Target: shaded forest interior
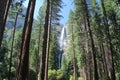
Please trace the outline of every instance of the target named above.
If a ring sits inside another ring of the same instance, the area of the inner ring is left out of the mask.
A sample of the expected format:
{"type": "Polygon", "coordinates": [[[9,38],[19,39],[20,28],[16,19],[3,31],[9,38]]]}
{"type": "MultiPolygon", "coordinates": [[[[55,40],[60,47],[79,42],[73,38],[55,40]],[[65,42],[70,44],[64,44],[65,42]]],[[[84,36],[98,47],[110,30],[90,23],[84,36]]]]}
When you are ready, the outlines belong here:
{"type": "Polygon", "coordinates": [[[71,5],[69,15],[67,15],[68,19],[65,24],[61,22],[61,19],[65,19],[61,13],[65,13],[66,12],[61,10],[67,5],[64,0],[39,0],[43,4],[39,6],[40,8],[36,7],[38,0],[4,0],[0,0],[0,80],[120,80],[120,0],[72,0],[68,1],[71,5]],[[37,16],[35,9],[39,9],[37,16]],[[26,2],[28,2],[28,6],[26,8],[26,2]]]}

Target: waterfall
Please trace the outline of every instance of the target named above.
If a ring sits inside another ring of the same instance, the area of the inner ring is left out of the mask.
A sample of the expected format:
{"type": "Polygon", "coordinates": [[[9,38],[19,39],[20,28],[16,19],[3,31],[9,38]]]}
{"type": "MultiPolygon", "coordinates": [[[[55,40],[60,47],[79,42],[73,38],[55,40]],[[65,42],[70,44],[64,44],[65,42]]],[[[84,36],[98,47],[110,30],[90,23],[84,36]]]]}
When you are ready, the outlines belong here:
{"type": "Polygon", "coordinates": [[[61,63],[62,55],[64,51],[63,50],[64,45],[66,36],[66,30],[65,26],[63,26],[60,34],[59,43],[60,52],[58,54],[58,67],[60,68],[61,67],[61,63]]]}

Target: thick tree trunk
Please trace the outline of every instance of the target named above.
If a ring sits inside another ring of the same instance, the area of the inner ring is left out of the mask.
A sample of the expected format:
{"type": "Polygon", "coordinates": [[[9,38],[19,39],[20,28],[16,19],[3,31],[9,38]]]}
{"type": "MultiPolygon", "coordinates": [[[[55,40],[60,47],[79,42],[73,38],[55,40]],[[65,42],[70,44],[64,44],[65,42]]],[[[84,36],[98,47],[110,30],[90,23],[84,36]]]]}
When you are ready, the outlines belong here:
{"type": "Polygon", "coordinates": [[[13,35],[11,48],[10,57],[9,70],[8,80],[12,80],[10,79],[11,75],[11,71],[12,61],[12,57],[14,44],[14,39],[16,27],[17,20],[18,16],[18,11],[16,15],[15,22],[13,31],[13,35]]]}
{"type": "Polygon", "coordinates": [[[1,50],[2,41],[5,28],[5,25],[6,21],[9,8],[12,1],[13,0],[0,0],[0,48],[1,50]]]}
{"type": "Polygon", "coordinates": [[[88,12],[86,0],[84,0],[85,14],[86,21],[86,25],[88,28],[88,35],[90,39],[91,48],[92,50],[91,49],[92,53],[92,60],[94,73],[93,74],[93,80],[98,80],[98,76],[97,67],[96,55],[95,51],[95,47],[92,33],[89,20],[88,12]]]}
{"type": "Polygon", "coordinates": [[[40,80],[44,80],[45,74],[45,68],[46,56],[47,50],[46,52],[47,48],[46,50],[47,46],[47,42],[48,38],[47,40],[48,36],[48,32],[49,22],[49,15],[50,11],[49,10],[50,4],[50,0],[47,0],[47,5],[46,14],[45,21],[44,30],[43,41],[43,45],[42,56],[42,60],[40,66],[41,66],[40,71],[40,80]]]}
{"type": "Polygon", "coordinates": [[[27,11],[27,13],[26,17],[23,31],[22,40],[21,48],[20,57],[18,69],[17,76],[17,80],[30,80],[28,79],[29,71],[29,46],[31,34],[32,28],[33,19],[35,4],[36,0],[30,0],[29,3],[27,11]]]}
{"type": "Polygon", "coordinates": [[[104,19],[105,32],[107,45],[109,57],[110,59],[110,79],[112,80],[116,80],[115,74],[114,63],[113,58],[113,54],[112,45],[109,32],[109,27],[107,17],[106,11],[104,5],[103,0],[101,0],[101,6],[104,19]]]}

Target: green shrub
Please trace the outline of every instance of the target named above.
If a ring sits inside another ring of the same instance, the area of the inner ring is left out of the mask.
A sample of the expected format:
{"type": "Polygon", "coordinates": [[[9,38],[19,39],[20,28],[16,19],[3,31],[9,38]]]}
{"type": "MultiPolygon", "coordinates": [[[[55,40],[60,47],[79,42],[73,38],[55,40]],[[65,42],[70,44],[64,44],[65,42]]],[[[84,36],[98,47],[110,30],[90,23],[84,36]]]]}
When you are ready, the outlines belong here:
{"type": "Polygon", "coordinates": [[[48,70],[48,76],[49,80],[61,80],[63,78],[63,74],[62,70],[48,70]]]}

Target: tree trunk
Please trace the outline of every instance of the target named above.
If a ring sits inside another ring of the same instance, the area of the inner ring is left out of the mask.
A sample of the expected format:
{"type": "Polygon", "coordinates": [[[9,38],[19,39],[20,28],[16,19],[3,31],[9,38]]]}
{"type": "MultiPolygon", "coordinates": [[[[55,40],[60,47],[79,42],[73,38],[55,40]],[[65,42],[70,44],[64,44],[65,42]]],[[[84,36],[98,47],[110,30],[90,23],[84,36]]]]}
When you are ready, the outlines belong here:
{"type": "Polygon", "coordinates": [[[84,80],[87,80],[86,75],[86,63],[83,68],[83,74],[84,80]]]}
{"type": "Polygon", "coordinates": [[[101,51],[102,49],[101,53],[102,51],[103,63],[104,67],[107,80],[110,80],[108,73],[107,66],[106,58],[104,57],[106,56],[105,53],[104,47],[102,42],[101,47],[101,51]]]}
{"type": "Polygon", "coordinates": [[[109,56],[108,56],[110,59],[110,79],[112,80],[116,80],[115,74],[114,63],[113,58],[113,54],[112,45],[109,32],[109,27],[107,17],[106,11],[104,5],[103,0],[101,0],[101,5],[103,16],[104,20],[103,18],[105,28],[105,32],[107,45],[108,51],[109,56]]]}
{"type": "Polygon", "coordinates": [[[94,73],[93,76],[93,80],[98,80],[98,76],[97,67],[96,55],[95,51],[95,47],[92,33],[89,20],[88,12],[86,0],[84,0],[85,13],[86,23],[86,24],[88,28],[88,34],[90,38],[90,42],[92,50],[91,49],[92,53],[92,60],[94,73]]]}
{"type": "Polygon", "coordinates": [[[29,3],[27,11],[27,15],[26,15],[24,27],[23,31],[22,40],[21,48],[20,57],[18,69],[17,76],[17,80],[30,80],[28,79],[29,71],[29,46],[31,34],[32,28],[33,19],[35,4],[36,0],[30,0],[29,3]]]}
{"type": "Polygon", "coordinates": [[[12,1],[13,0],[0,0],[0,7],[1,5],[0,10],[0,48],[1,50],[2,41],[4,33],[5,27],[5,25],[6,21],[9,8],[12,1]]]}
{"type": "MultiPolygon", "coordinates": [[[[52,26],[49,26],[48,29],[48,36],[47,43],[46,54],[46,58],[45,71],[45,79],[43,80],[48,80],[48,67],[49,57],[49,53],[50,41],[50,27],[52,26]]],[[[50,24],[49,23],[49,25],[50,25],[50,24]]]]}
{"type": "Polygon", "coordinates": [[[15,22],[13,32],[12,44],[11,47],[10,58],[9,69],[8,80],[11,80],[10,76],[11,78],[11,71],[12,61],[12,57],[14,44],[14,39],[16,27],[17,20],[18,16],[18,11],[16,15],[15,22]]]}
{"type": "Polygon", "coordinates": [[[86,45],[86,54],[87,52],[86,59],[86,64],[88,67],[87,66],[87,71],[86,76],[87,74],[87,80],[92,80],[92,73],[91,66],[92,68],[91,63],[91,55],[89,50],[89,46],[88,33],[86,22],[85,17],[84,15],[84,25],[85,29],[84,27],[85,31],[86,42],[85,47],[86,45]]]}
{"type": "MultiPolygon", "coordinates": [[[[40,24],[40,27],[39,27],[39,35],[38,35],[38,47],[37,47],[37,52],[36,52],[36,80],[38,80],[38,60],[42,58],[40,58],[40,44],[41,44],[41,34],[42,34],[41,29],[42,28],[40,24]],[[39,59],[38,59],[38,55],[39,55],[39,59]]],[[[40,61],[41,62],[41,60],[40,61]]]]}
{"type": "Polygon", "coordinates": [[[87,60],[88,68],[87,73],[88,71],[87,75],[88,73],[87,77],[87,80],[92,80],[92,66],[91,57],[92,57],[90,52],[88,52],[87,55],[87,60]]]}
{"type": "Polygon", "coordinates": [[[101,56],[99,60],[98,58],[97,65],[99,65],[98,68],[98,76],[101,77],[102,77],[102,69],[103,71],[102,66],[103,65],[101,61],[101,56]]]}
{"type": "MultiPolygon", "coordinates": [[[[83,74],[84,80],[87,80],[87,62],[86,59],[83,67],[83,74]]],[[[83,45],[82,51],[83,49],[83,53],[85,56],[85,49],[83,45]]],[[[88,56],[84,57],[87,58],[87,57],[88,56]]]]}
{"type": "Polygon", "coordinates": [[[37,50],[35,48],[36,57],[35,61],[36,59],[36,80],[38,80],[38,59],[39,61],[38,57],[39,59],[38,54],[39,54],[37,50]]]}
{"type": "Polygon", "coordinates": [[[73,77],[74,75],[74,80],[77,80],[77,74],[76,70],[77,72],[76,67],[76,59],[75,55],[75,51],[74,47],[75,49],[74,40],[74,36],[73,32],[74,34],[73,29],[73,24],[72,26],[72,42],[73,54],[73,64],[74,72],[73,77]]]}
{"type": "Polygon", "coordinates": [[[41,66],[40,71],[40,80],[44,80],[45,74],[45,68],[46,56],[47,50],[46,52],[47,48],[46,50],[47,46],[48,42],[47,44],[48,37],[48,33],[49,21],[49,15],[50,11],[49,10],[50,4],[50,0],[47,0],[47,5],[46,14],[45,21],[44,30],[43,41],[43,45],[42,56],[42,60],[40,66],[41,66]]]}
{"type": "Polygon", "coordinates": [[[50,44],[50,40],[51,28],[51,19],[52,15],[51,17],[52,12],[51,7],[51,0],[50,1],[50,8],[49,13],[50,11],[49,17],[48,30],[47,36],[48,34],[47,43],[46,54],[46,58],[45,71],[45,79],[43,80],[48,80],[48,68],[49,56],[49,52],[50,44]]]}

